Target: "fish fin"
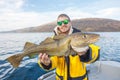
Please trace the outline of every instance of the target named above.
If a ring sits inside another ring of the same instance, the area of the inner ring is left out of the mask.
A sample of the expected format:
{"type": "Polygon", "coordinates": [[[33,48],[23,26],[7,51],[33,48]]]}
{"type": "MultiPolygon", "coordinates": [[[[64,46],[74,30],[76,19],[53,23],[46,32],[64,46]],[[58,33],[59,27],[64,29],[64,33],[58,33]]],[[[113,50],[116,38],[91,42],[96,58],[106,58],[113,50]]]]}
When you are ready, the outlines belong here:
{"type": "Polygon", "coordinates": [[[53,38],[49,37],[47,38],[39,44],[43,45],[41,44],[46,44],[54,42],[53,38]]]}
{"type": "Polygon", "coordinates": [[[52,38],[55,40],[59,40],[64,38],[68,35],[64,34],[60,34],[62,35],[57,35],[52,38]]]}
{"type": "Polygon", "coordinates": [[[24,50],[29,48],[31,47],[38,46],[35,44],[30,42],[26,42],[24,48],[24,50]]]}
{"type": "Polygon", "coordinates": [[[11,56],[7,58],[7,61],[11,63],[14,68],[16,68],[20,65],[20,61],[21,62],[23,58],[22,54],[18,54],[11,56]]]}
{"type": "Polygon", "coordinates": [[[36,54],[31,54],[27,56],[30,58],[34,58],[38,55],[36,54]]]}

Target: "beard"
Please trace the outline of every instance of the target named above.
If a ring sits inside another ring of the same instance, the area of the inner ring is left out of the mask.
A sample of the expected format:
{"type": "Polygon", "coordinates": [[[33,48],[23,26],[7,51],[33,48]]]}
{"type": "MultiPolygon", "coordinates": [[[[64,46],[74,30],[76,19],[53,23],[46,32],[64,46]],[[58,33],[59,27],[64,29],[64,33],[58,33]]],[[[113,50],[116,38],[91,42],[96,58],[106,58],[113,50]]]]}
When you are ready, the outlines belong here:
{"type": "Polygon", "coordinates": [[[69,33],[70,29],[70,27],[66,26],[61,26],[64,28],[59,28],[58,26],[58,30],[57,28],[59,34],[65,34],[69,33]]]}

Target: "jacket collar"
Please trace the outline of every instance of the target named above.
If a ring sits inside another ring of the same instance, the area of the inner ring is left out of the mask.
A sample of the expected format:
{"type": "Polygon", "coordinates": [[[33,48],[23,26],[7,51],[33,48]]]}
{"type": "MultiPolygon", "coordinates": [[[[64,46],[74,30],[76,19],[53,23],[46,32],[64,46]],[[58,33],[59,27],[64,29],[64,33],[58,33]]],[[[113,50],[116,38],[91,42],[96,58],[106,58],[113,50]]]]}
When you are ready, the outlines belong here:
{"type": "MultiPolygon", "coordinates": [[[[59,35],[58,31],[58,27],[57,25],[54,29],[55,34],[58,35],[59,35]]],[[[73,27],[71,25],[70,30],[68,34],[69,35],[73,33],[73,27]]]]}

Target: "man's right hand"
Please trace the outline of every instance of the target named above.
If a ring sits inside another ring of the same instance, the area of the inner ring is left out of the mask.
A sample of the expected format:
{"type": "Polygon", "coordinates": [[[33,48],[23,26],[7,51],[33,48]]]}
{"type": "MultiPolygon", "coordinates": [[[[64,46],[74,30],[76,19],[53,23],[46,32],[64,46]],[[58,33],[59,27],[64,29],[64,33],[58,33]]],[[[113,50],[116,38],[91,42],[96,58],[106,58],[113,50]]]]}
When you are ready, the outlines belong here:
{"type": "Polygon", "coordinates": [[[39,57],[40,62],[47,66],[49,65],[51,61],[50,60],[50,59],[46,53],[41,53],[40,52],[39,57]]]}

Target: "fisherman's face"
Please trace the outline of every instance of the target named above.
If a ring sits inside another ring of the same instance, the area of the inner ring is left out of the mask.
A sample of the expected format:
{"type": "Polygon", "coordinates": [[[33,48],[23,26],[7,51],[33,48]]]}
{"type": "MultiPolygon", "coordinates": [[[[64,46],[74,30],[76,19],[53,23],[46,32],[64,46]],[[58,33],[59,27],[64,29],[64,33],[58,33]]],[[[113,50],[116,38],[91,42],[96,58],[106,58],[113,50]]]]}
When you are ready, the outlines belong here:
{"type": "Polygon", "coordinates": [[[58,28],[61,33],[64,33],[69,31],[71,26],[71,22],[69,21],[67,17],[59,17],[57,21],[58,22],[56,23],[61,22],[63,23],[61,25],[57,24],[58,28]],[[68,24],[67,22],[68,20],[68,24]],[[65,22],[66,22],[66,23],[65,24],[65,22]]]}

